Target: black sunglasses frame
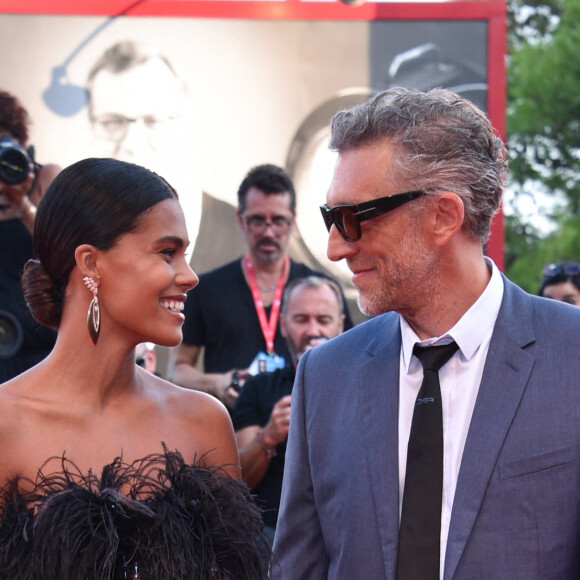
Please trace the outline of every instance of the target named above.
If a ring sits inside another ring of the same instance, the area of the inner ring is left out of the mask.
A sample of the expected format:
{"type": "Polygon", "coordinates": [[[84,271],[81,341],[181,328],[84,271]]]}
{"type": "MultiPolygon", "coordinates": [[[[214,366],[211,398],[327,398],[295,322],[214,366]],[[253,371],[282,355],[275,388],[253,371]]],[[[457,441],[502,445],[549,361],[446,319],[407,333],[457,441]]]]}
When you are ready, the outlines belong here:
{"type": "Polygon", "coordinates": [[[346,241],[353,242],[359,240],[362,234],[360,224],[361,222],[387,213],[403,205],[424,195],[425,191],[415,190],[375,199],[357,204],[342,204],[330,208],[325,204],[320,207],[321,213],[325,223],[326,227],[329,232],[334,223],[339,233],[346,241]],[[346,222],[346,215],[349,219],[349,223],[355,230],[354,234],[347,232],[346,222]]]}

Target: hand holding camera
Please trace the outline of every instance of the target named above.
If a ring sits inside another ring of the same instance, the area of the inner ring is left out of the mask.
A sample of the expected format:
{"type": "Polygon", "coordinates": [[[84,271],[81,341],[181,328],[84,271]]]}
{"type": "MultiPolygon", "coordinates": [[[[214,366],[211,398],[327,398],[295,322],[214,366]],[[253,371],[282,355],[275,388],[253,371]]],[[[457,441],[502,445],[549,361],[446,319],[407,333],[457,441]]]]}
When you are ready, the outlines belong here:
{"type": "Polygon", "coordinates": [[[268,422],[262,430],[262,441],[266,448],[273,449],[280,443],[286,440],[288,434],[291,410],[291,395],[286,395],[278,400],[274,406],[268,422]]]}
{"type": "Polygon", "coordinates": [[[34,158],[34,149],[31,145],[27,150],[11,137],[7,135],[0,137],[0,181],[7,184],[12,185],[18,184],[24,181],[32,174],[35,165],[34,158]]]}
{"type": "Polygon", "coordinates": [[[3,135],[0,139],[0,209],[6,210],[12,209],[15,214],[19,212],[26,217],[34,214],[36,207],[26,196],[32,188],[35,175],[35,165],[32,146],[27,150],[11,137],[3,135]]]}

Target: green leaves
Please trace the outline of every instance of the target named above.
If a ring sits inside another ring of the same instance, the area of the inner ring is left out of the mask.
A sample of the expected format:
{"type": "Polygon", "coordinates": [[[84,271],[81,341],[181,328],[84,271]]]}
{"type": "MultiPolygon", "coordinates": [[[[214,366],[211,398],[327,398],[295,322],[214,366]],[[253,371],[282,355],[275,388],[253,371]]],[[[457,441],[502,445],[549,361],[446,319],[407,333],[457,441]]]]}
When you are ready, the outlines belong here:
{"type": "Polygon", "coordinates": [[[549,235],[542,234],[529,225],[524,217],[517,214],[505,217],[505,256],[506,270],[511,278],[529,291],[536,293],[540,285],[542,267],[549,262],[580,259],[580,0],[528,1],[510,0],[508,6],[509,30],[507,140],[511,158],[510,184],[523,195],[533,195],[538,186],[552,194],[562,193],[567,201],[567,207],[555,211],[553,219],[557,229],[549,235]]]}
{"type": "Polygon", "coordinates": [[[512,163],[512,180],[524,187],[528,179],[538,179],[551,191],[562,191],[570,200],[572,213],[580,215],[580,60],[580,0],[561,0],[557,2],[523,4],[515,2],[510,3],[512,30],[510,37],[510,52],[508,68],[508,110],[507,121],[508,147],[515,157],[512,163]],[[538,27],[534,32],[530,32],[534,25],[538,27]]]}

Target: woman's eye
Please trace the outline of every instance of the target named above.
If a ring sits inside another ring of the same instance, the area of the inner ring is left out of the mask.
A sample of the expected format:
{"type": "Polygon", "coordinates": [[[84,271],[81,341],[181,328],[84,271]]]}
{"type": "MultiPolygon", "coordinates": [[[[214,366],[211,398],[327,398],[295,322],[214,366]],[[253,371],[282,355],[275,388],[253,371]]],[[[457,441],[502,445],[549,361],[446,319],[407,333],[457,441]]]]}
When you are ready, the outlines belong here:
{"type": "Polygon", "coordinates": [[[170,258],[172,258],[175,256],[176,250],[173,248],[168,248],[161,251],[161,254],[170,258]]]}

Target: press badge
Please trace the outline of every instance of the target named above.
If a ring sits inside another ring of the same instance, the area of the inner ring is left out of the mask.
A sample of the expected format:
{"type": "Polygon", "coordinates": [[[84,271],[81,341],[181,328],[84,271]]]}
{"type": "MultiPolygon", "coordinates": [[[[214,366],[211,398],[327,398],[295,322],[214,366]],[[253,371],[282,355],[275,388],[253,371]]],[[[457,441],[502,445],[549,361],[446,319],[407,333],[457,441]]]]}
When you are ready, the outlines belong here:
{"type": "Polygon", "coordinates": [[[256,375],[262,372],[271,372],[278,369],[284,368],[285,364],[285,358],[275,353],[267,353],[261,350],[254,359],[248,368],[250,375],[256,375]]]}

